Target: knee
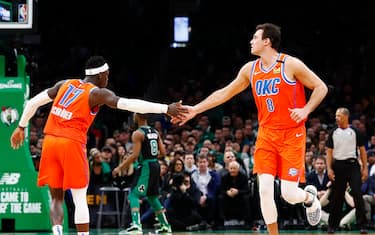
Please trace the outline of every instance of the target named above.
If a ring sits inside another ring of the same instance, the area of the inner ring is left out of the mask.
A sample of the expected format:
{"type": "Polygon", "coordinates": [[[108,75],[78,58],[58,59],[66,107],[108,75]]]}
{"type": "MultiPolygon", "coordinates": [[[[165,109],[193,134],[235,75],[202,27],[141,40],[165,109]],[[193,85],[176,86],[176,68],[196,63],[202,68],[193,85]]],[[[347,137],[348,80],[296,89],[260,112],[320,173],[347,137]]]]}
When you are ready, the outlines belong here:
{"type": "Polygon", "coordinates": [[[287,190],[282,188],[281,193],[283,199],[289,203],[293,205],[297,203],[301,202],[301,201],[298,196],[297,192],[294,190],[287,190]]]}
{"type": "Polygon", "coordinates": [[[267,187],[262,187],[260,188],[259,189],[260,199],[264,198],[265,199],[269,200],[273,200],[274,196],[274,192],[273,188],[267,187]]]}
{"type": "Polygon", "coordinates": [[[74,218],[75,224],[85,224],[89,223],[89,211],[87,203],[86,194],[87,188],[81,188],[79,189],[71,189],[73,199],[75,207],[75,213],[74,218]]]}

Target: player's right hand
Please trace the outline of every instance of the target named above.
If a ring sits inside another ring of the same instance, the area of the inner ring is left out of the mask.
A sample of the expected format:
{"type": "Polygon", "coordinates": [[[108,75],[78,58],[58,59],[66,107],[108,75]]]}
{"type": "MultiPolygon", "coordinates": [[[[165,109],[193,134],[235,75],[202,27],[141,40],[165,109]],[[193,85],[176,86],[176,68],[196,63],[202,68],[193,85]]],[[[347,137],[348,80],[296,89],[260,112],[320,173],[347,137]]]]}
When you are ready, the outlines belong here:
{"type": "Polygon", "coordinates": [[[173,118],[184,118],[188,111],[186,107],[182,105],[182,101],[178,101],[180,102],[175,102],[168,105],[167,115],[171,116],[173,118]]]}
{"type": "Polygon", "coordinates": [[[17,127],[12,134],[11,139],[10,137],[11,145],[11,146],[13,149],[17,149],[22,146],[25,138],[24,129],[19,127],[17,127]]]}
{"type": "Polygon", "coordinates": [[[185,116],[181,117],[172,117],[171,122],[174,124],[178,124],[180,126],[184,125],[187,122],[191,119],[195,117],[197,114],[197,112],[195,111],[193,106],[185,105],[183,105],[188,111],[189,112],[183,115],[185,116]]]}

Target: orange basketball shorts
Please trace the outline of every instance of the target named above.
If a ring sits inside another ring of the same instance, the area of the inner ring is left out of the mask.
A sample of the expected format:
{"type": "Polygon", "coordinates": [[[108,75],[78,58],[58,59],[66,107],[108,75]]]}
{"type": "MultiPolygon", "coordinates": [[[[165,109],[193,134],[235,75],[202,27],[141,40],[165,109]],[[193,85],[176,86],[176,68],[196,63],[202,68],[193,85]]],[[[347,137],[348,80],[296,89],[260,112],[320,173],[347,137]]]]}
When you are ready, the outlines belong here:
{"type": "Polygon", "coordinates": [[[82,188],[87,186],[89,181],[89,169],[86,154],[86,148],[84,144],[74,140],[62,137],[58,137],[50,135],[46,135],[43,142],[40,165],[37,184],[40,186],[48,185],[53,188],[63,188],[64,190],[72,188],[82,188]]]}
{"type": "Polygon", "coordinates": [[[277,176],[281,179],[297,182],[299,181],[303,182],[305,181],[304,170],[304,157],[305,153],[306,131],[304,126],[289,129],[281,130],[270,129],[265,127],[260,127],[258,131],[258,135],[256,143],[256,149],[254,155],[254,172],[259,174],[266,173],[277,176]]]}

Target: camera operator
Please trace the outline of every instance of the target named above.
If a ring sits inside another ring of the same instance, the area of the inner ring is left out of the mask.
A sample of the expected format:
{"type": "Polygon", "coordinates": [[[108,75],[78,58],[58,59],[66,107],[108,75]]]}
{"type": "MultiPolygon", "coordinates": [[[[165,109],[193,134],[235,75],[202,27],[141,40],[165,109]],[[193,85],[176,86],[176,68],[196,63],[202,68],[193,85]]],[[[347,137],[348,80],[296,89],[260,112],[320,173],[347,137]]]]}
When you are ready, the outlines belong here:
{"type": "Polygon", "coordinates": [[[186,172],[176,174],[173,178],[173,181],[171,194],[169,200],[170,200],[169,204],[167,208],[167,213],[168,219],[171,225],[173,230],[198,230],[201,217],[197,210],[197,206],[200,196],[200,192],[195,185],[190,176],[188,172],[186,172]]]}

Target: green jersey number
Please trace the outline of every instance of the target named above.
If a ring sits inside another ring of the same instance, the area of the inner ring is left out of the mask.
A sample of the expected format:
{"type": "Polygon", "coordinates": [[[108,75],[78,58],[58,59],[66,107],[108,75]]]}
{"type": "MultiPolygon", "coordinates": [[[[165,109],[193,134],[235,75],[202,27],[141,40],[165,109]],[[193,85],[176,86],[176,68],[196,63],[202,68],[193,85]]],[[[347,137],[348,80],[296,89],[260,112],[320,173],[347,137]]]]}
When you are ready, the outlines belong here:
{"type": "Polygon", "coordinates": [[[151,152],[152,156],[154,156],[158,155],[158,144],[157,140],[151,140],[150,142],[151,152]]]}

